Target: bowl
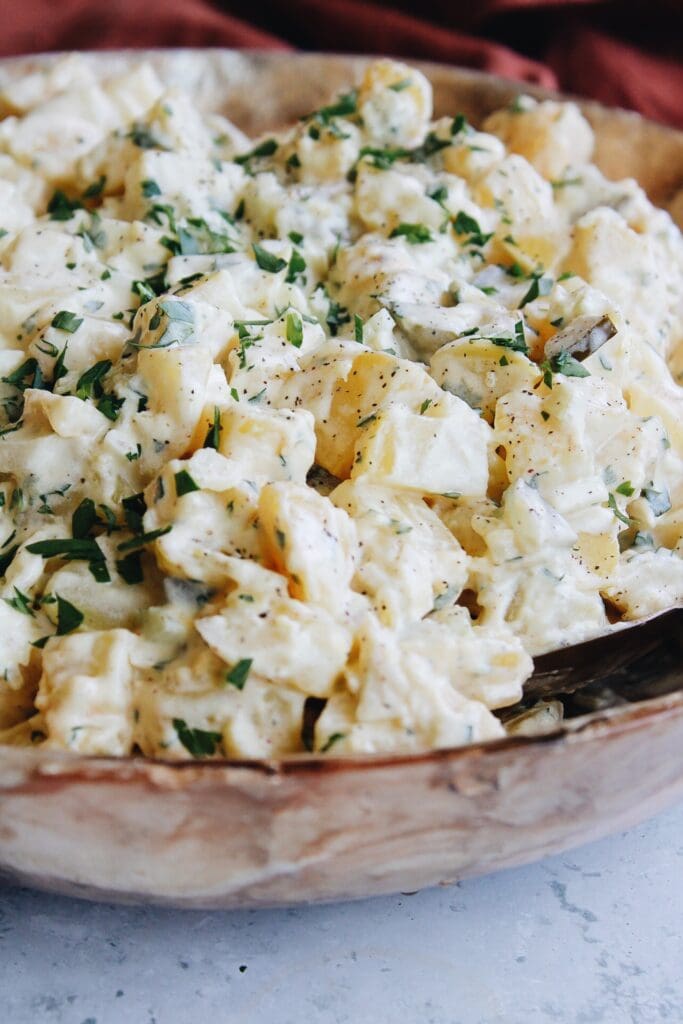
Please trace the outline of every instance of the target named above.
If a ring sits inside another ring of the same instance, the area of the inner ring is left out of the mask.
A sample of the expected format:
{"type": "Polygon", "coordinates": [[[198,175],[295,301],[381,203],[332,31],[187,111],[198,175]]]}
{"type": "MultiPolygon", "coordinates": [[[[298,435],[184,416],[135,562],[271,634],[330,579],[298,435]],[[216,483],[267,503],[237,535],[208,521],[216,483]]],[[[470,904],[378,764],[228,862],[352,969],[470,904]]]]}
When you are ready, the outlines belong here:
{"type": "MultiPolygon", "coordinates": [[[[279,760],[188,762],[87,757],[45,750],[0,746],[0,875],[31,886],[92,899],[211,908],[253,907],[348,899],[440,884],[526,862],[632,825],[683,795],[683,691],[667,686],[670,692],[568,720],[551,733],[531,738],[519,737],[407,756],[294,756],[279,760]]],[[[356,81],[370,58],[210,50],[85,53],[97,75],[108,75],[145,58],[166,82],[190,91],[200,106],[223,111],[253,135],[288,122],[319,105],[320,99],[356,81]]],[[[683,133],[646,121],[634,113],[580,103],[597,134],[596,162],[609,177],[636,177],[656,204],[683,212],[683,133]]],[[[415,61],[433,82],[437,115],[462,111],[475,125],[522,90],[542,97],[550,93],[472,71],[415,61]]],[[[58,59],[58,54],[0,60],[0,85],[58,59]]]]}

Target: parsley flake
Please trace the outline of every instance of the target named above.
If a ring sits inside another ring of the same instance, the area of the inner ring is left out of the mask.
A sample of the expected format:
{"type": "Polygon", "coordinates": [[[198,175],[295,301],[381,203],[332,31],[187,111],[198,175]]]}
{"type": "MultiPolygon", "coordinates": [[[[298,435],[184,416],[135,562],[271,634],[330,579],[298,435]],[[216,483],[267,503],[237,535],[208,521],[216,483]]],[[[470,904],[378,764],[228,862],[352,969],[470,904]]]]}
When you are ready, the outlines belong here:
{"type": "Polygon", "coordinates": [[[297,348],[301,347],[303,340],[303,323],[301,318],[297,312],[289,311],[286,317],[286,335],[288,342],[297,348]]]}
{"type": "Polygon", "coordinates": [[[219,407],[215,405],[214,409],[212,422],[207,432],[204,442],[203,447],[218,450],[220,440],[220,436],[222,428],[221,423],[221,413],[219,407]]]}
{"type": "Polygon", "coordinates": [[[56,635],[61,636],[72,632],[80,626],[84,619],[84,615],[79,609],[62,597],[56,594],[57,608],[57,626],[56,635]]]}
{"type": "Polygon", "coordinates": [[[253,661],[253,659],[240,659],[226,674],[225,681],[239,690],[243,689],[246,683],[253,661]]]}
{"type": "Polygon", "coordinates": [[[175,474],[174,479],[175,479],[176,493],[177,497],[181,497],[186,494],[200,490],[200,489],[188,471],[183,469],[175,474]]]}
{"type": "Polygon", "coordinates": [[[57,329],[70,333],[75,333],[83,323],[83,318],[78,317],[75,313],[65,310],[60,310],[53,318],[51,322],[51,326],[57,329]]]}
{"type": "Polygon", "coordinates": [[[400,237],[404,237],[410,245],[423,244],[433,241],[431,232],[427,226],[423,224],[403,222],[393,229],[389,236],[391,238],[400,237]]]}
{"type": "Polygon", "coordinates": [[[201,758],[210,756],[214,754],[217,746],[221,741],[221,733],[202,729],[189,727],[185,721],[178,718],[173,718],[172,723],[180,742],[194,758],[201,758]]]}
{"type": "Polygon", "coordinates": [[[269,252],[257,243],[253,243],[252,247],[257,264],[261,270],[271,273],[277,273],[284,269],[287,265],[287,261],[269,252]]]}

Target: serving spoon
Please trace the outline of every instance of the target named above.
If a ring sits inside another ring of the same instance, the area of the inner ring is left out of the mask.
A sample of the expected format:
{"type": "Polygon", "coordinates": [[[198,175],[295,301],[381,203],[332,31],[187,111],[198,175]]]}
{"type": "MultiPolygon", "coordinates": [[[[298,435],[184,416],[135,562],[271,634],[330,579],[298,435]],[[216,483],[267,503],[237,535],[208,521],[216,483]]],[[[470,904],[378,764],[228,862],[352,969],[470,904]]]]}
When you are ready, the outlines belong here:
{"type": "Polygon", "coordinates": [[[618,624],[608,633],[590,640],[543,654],[534,659],[534,672],[524,685],[524,704],[530,699],[545,699],[574,694],[598,685],[614,692],[616,703],[621,696],[630,701],[639,700],[669,692],[683,685],[683,607],[673,607],[633,623],[618,624]]]}

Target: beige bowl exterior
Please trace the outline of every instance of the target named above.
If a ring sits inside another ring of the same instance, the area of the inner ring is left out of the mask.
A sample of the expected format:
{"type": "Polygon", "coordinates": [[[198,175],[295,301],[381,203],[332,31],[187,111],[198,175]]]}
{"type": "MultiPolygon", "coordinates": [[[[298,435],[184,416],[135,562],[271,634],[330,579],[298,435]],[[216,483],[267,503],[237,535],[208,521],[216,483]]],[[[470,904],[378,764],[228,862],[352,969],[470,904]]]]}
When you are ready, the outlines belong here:
{"type": "MultiPolygon", "coordinates": [[[[549,737],[512,739],[415,756],[329,758],[295,757],[276,762],[163,762],[93,758],[0,746],[0,875],[34,886],[94,899],[213,908],[247,907],[354,898],[439,884],[525,862],[633,824],[683,796],[683,692],[570,721],[549,737]]],[[[266,130],[303,114],[333,92],[358,80],[367,58],[248,53],[214,50],[88,55],[97,74],[109,74],[145,56],[167,82],[190,89],[203,107],[225,111],[250,134],[266,130]]],[[[597,162],[610,177],[636,176],[655,202],[678,212],[683,181],[683,134],[648,122],[634,114],[582,104],[597,133],[597,162]]],[[[475,123],[520,92],[520,85],[462,69],[422,64],[434,85],[436,114],[462,111],[475,123]]],[[[56,58],[42,56],[0,61],[0,84],[56,58]]]]}

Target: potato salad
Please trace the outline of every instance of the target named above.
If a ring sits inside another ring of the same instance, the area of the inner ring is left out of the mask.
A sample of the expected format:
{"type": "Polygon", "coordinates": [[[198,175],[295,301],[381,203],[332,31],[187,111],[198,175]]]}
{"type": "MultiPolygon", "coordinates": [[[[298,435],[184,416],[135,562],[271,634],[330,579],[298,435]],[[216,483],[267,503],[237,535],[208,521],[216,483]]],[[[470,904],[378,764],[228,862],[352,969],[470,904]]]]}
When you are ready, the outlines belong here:
{"type": "Polygon", "coordinates": [[[11,83],[0,95],[0,591],[0,743],[51,747],[92,755],[141,755],[173,759],[419,751],[497,738],[506,733],[496,710],[518,703],[537,654],[585,640],[683,600],[683,242],[678,229],[633,180],[608,181],[593,163],[593,130],[575,104],[520,97],[475,129],[461,113],[433,120],[431,86],[419,71],[386,59],[369,65],[359,85],[280,131],[250,140],[224,116],[200,110],[190,95],[165,87],[149,64],[103,80],[75,56],[11,83]]]}

